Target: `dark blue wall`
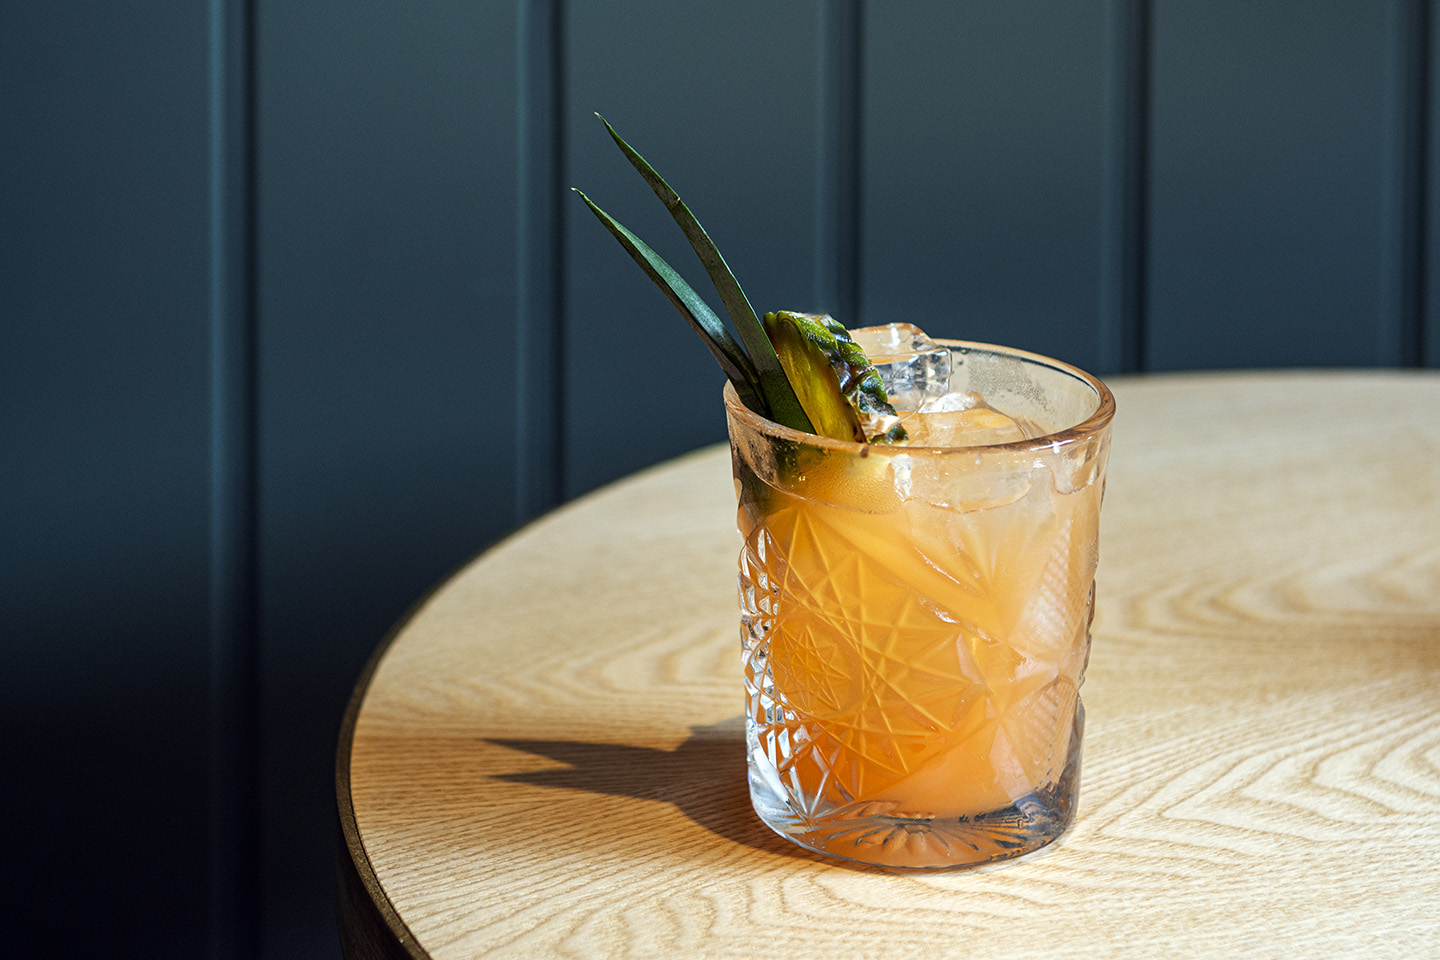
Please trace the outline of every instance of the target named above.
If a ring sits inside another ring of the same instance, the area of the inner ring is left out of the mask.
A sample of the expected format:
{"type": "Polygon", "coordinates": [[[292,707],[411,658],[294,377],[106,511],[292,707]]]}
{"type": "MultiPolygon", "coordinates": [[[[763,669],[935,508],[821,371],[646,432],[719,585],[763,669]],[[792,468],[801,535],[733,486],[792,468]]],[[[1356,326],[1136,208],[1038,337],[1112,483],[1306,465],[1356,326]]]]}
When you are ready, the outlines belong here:
{"type": "Polygon", "coordinates": [[[415,597],[466,558],[539,511],[643,466],[723,437],[718,371],[680,320],[566,187],[579,185],[695,278],[684,242],[591,116],[599,109],[662,170],[706,223],[759,308],[827,309],[853,325],[905,318],[941,335],[1016,343],[1104,372],[1246,366],[1440,366],[1437,4],[1423,0],[868,2],[677,4],[660,0],[387,3],[265,0],[11,0],[0,7],[0,706],[13,837],[4,861],[23,882],[16,911],[56,954],[118,953],[143,942],[149,956],[332,956],[333,756],[339,714],[362,662],[415,597]]]}

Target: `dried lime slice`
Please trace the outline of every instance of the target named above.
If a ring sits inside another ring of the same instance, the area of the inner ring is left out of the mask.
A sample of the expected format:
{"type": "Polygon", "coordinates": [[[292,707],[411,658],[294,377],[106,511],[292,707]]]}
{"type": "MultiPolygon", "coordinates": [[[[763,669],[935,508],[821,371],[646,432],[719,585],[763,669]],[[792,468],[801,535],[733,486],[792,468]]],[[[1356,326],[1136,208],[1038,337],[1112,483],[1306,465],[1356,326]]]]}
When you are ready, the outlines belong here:
{"type": "Polygon", "coordinates": [[[860,347],[851,338],[843,325],[828,315],[781,311],[764,314],[763,325],[788,379],[817,434],[835,439],[887,443],[903,440],[907,435],[887,397],[881,378],[860,347]]]}

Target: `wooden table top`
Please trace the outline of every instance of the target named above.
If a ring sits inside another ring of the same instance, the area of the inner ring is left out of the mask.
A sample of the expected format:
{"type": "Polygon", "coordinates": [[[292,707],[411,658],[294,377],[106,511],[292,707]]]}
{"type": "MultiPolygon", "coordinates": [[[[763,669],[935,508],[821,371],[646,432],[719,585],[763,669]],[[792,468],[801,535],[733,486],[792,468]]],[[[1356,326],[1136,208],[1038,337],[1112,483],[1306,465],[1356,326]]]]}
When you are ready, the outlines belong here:
{"type": "Polygon", "coordinates": [[[775,837],[751,813],[746,790],[735,573],[739,544],[727,450],[712,447],[613,485],[549,515],[475,559],[426,598],[377,653],[355,694],[339,747],[337,784],[344,841],[342,934],[349,956],[804,957],[1408,957],[1440,954],[1440,374],[1403,372],[1164,375],[1111,380],[1118,406],[1102,533],[1093,652],[1084,690],[1087,724],[1078,823],[1056,844],[1021,860],[951,873],[901,874],[825,860],[775,837]]]}

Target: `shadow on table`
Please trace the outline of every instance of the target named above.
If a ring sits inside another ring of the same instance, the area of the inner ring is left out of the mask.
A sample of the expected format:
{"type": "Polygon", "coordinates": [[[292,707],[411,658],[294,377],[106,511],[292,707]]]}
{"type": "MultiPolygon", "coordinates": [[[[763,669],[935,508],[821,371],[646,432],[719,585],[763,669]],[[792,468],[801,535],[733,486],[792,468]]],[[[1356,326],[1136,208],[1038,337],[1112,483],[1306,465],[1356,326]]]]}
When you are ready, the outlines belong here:
{"type": "Polygon", "coordinates": [[[569,767],[498,775],[495,779],[516,783],[571,789],[671,803],[698,825],[727,840],[771,853],[836,866],[860,866],[826,858],[781,839],[761,823],[751,807],[748,791],[743,715],[712,725],[691,727],[691,736],[673,750],[618,744],[555,740],[486,738],[486,742],[562,762],[569,767]]]}

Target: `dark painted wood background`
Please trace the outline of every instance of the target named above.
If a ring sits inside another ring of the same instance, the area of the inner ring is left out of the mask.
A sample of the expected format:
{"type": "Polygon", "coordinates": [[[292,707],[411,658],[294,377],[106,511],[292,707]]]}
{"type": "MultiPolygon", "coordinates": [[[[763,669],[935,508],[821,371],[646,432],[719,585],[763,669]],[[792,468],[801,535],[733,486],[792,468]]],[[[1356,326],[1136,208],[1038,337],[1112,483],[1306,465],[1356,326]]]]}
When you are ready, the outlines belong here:
{"type": "Polygon", "coordinates": [[[684,243],[590,114],[600,110],[671,179],[722,246],[758,308],[827,309],[852,325],[904,319],[943,335],[1016,343],[1105,373],[1247,366],[1440,366],[1435,4],[1424,0],[1015,0],[1007,3],[833,0],[804,2],[237,0],[9,0],[0,7],[0,652],[12,917],[6,937],[42,936],[50,954],[252,957],[333,957],[331,757],[342,707],[360,665],[410,603],[451,569],[531,516],[621,475],[723,437],[718,371],[680,320],[566,188],[578,184],[700,281],[684,243]]]}

